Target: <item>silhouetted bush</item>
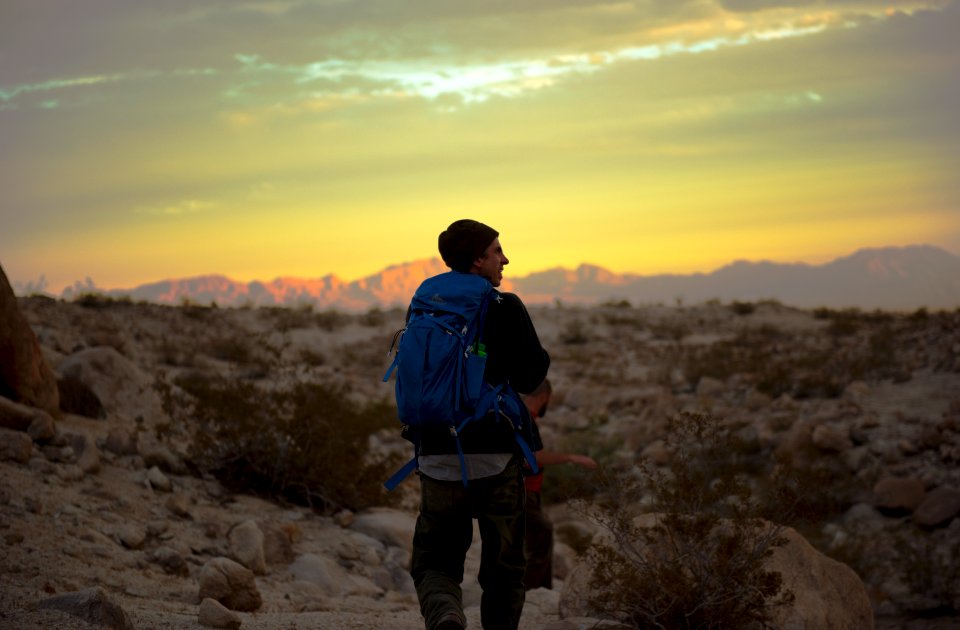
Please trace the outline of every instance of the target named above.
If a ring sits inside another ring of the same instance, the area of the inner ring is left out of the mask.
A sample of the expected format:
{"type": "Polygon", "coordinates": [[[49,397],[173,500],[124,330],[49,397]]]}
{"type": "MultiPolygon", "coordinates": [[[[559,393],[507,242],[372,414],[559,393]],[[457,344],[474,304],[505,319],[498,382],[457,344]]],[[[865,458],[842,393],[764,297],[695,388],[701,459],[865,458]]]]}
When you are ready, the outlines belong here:
{"type": "Polygon", "coordinates": [[[288,389],[267,390],[245,381],[194,378],[177,380],[177,384],[190,395],[185,410],[194,425],[191,460],[203,472],[212,473],[232,490],[252,492],[305,504],[327,512],[343,508],[354,510],[391,503],[381,485],[394,463],[373,461],[368,451],[369,435],[383,428],[396,426],[395,408],[386,401],[359,403],[352,400],[346,388],[304,382],[288,389]]]}
{"type": "Polygon", "coordinates": [[[785,543],[779,526],[759,519],[757,505],[746,482],[726,454],[731,450],[731,437],[715,418],[706,415],[683,413],[670,420],[666,442],[672,458],[664,470],[643,461],[637,470],[606,477],[603,497],[590,513],[608,536],[609,543],[596,543],[590,552],[592,575],[589,605],[594,612],[638,628],[721,628],[768,627],[774,610],[793,601],[792,593],[783,589],[780,574],[766,570],[763,564],[776,547],[785,543]],[[637,505],[647,514],[635,516],[637,505]]]}
{"type": "Polygon", "coordinates": [[[73,303],[86,308],[99,310],[116,306],[133,306],[134,302],[130,296],[126,295],[115,297],[99,293],[87,292],[89,293],[82,293],[73,298],[73,303]]]}

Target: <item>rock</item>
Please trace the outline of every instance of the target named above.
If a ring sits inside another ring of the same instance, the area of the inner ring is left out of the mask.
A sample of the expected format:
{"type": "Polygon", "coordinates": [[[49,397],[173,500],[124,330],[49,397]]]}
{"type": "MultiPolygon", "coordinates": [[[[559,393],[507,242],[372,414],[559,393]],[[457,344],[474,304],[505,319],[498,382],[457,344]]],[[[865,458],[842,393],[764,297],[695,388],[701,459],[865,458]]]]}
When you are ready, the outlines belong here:
{"type": "Polygon", "coordinates": [[[198,623],[203,626],[218,628],[223,628],[235,630],[241,627],[242,623],[239,615],[225,607],[221,603],[214,599],[210,598],[204,598],[200,605],[198,617],[198,623]]]}
{"type": "Polygon", "coordinates": [[[60,409],[67,413],[83,416],[88,418],[101,419],[106,418],[106,412],[98,396],[84,383],[76,377],[72,376],[58,380],[58,389],[60,400],[60,409]]]}
{"type": "Polygon", "coordinates": [[[161,566],[166,573],[186,577],[189,573],[189,569],[183,556],[176,550],[166,546],[162,546],[153,550],[150,557],[153,562],[161,566]]]}
{"type": "Polygon", "coordinates": [[[125,547],[129,549],[137,550],[142,548],[146,540],[147,534],[145,529],[136,524],[130,523],[124,523],[119,526],[115,533],[116,540],[125,547]]]}
{"type": "Polygon", "coordinates": [[[246,612],[258,610],[262,604],[262,598],[257,588],[253,572],[233,560],[223,557],[219,557],[211,560],[202,567],[199,578],[199,595],[201,599],[209,597],[218,601],[229,609],[246,612]]]}
{"type": "Polygon", "coordinates": [[[882,511],[895,514],[909,513],[915,510],[922,502],[925,496],[925,488],[922,481],[914,477],[899,478],[895,477],[886,477],[877,482],[873,489],[875,497],[875,506],[882,511]]]}
{"type": "Polygon", "coordinates": [[[187,494],[177,493],[169,496],[165,502],[165,507],[173,514],[179,517],[187,519],[192,519],[192,514],[190,510],[190,498],[187,494]]]}
{"type": "Polygon", "coordinates": [[[267,565],[288,565],[296,558],[293,548],[292,528],[292,524],[280,525],[273,523],[259,522],[260,529],[263,533],[263,545],[264,557],[267,565]]]}
{"type": "Polygon", "coordinates": [[[779,572],[783,579],[783,588],[794,593],[794,602],[790,606],[774,611],[773,628],[812,628],[836,630],[869,630],[874,628],[873,610],[864,584],[850,567],[832,559],[816,550],[795,530],[786,527],[784,534],[788,541],[786,545],[774,549],[772,556],[766,563],[768,569],[779,572]]]}
{"type": "Polygon", "coordinates": [[[385,544],[400,547],[408,550],[412,549],[413,534],[416,522],[416,517],[408,513],[393,509],[385,508],[374,508],[367,511],[357,514],[350,528],[365,534],[385,544]]]}
{"type": "Polygon", "coordinates": [[[93,587],[87,589],[63,594],[41,601],[38,605],[38,609],[58,610],[80,618],[95,626],[107,628],[114,630],[135,630],[130,618],[123,608],[118,604],[100,587],[93,587]]]}
{"type": "Polygon", "coordinates": [[[0,266],[0,396],[35,407],[54,415],[59,414],[59,396],[55,376],[45,359],[36,336],[18,307],[15,295],[4,271],[0,266]]]}
{"type": "Polygon", "coordinates": [[[28,434],[18,431],[0,428],[0,461],[13,461],[22,464],[29,462],[33,451],[33,441],[28,434]]]}
{"type": "Polygon", "coordinates": [[[105,449],[117,455],[138,455],[137,437],[135,433],[124,427],[113,427],[109,431],[104,445],[105,449]]]}
{"type": "Polygon", "coordinates": [[[724,382],[718,379],[709,376],[705,376],[700,378],[696,388],[696,395],[700,398],[712,398],[720,396],[724,393],[726,386],[724,382]]]}
{"type": "Polygon", "coordinates": [[[842,453],[852,448],[853,444],[849,436],[849,431],[833,427],[824,423],[815,427],[812,432],[811,438],[814,445],[822,451],[834,453],[842,453]]]}
{"type": "Polygon", "coordinates": [[[164,471],[175,473],[180,473],[184,472],[185,468],[181,460],[174,454],[170,451],[168,447],[160,443],[150,436],[145,435],[139,446],[140,453],[147,467],[157,467],[164,471]]]}
{"type": "Polygon", "coordinates": [[[347,574],[344,568],[330,558],[308,553],[297,557],[287,570],[294,579],[313,584],[319,587],[325,596],[339,597],[347,580],[347,574]]]}
{"type": "Polygon", "coordinates": [[[931,528],[945,526],[960,513],[960,490],[949,487],[941,486],[928,493],[913,514],[913,519],[918,525],[931,528]]]}
{"type": "Polygon", "coordinates": [[[172,489],[172,484],[168,477],[156,466],[152,466],[147,472],[147,480],[152,488],[164,492],[170,492],[172,489]]]}
{"type": "Polygon", "coordinates": [[[56,427],[53,418],[46,412],[41,411],[35,415],[27,430],[28,435],[36,442],[43,442],[54,439],[56,433],[56,427]]]}
{"type": "Polygon", "coordinates": [[[231,530],[228,536],[232,555],[240,563],[258,575],[266,575],[266,564],[264,550],[264,536],[256,522],[252,520],[247,520],[231,530]]]}
{"type": "Polygon", "coordinates": [[[94,474],[99,473],[101,466],[100,454],[94,440],[85,435],[75,435],[73,439],[73,450],[77,453],[76,462],[77,466],[86,474],[94,474]]]}
{"type": "Polygon", "coordinates": [[[641,452],[641,458],[657,465],[665,465],[670,462],[671,455],[670,451],[663,439],[658,439],[649,443],[641,452]]]}
{"type": "Polygon", "coordinates": [[[132,420],[140,415],[153,419],[166,418],[159,396],[153,387],[154,378],[145,373],[135,364],[110,346],[97,346],[83,349],[66,357],[58,367],[63,379],[73,379],[80,382],[100,400],[108,416],[116,415],[132,420]]]}
{"type": "Polygon", "coordinates": [[[24,404],[16,402],[0,395],[0,428],[29,432],[33,440],[48,440],[53,438],[55,434],[54,422],[52,416],[44,410],[24,404]]]}

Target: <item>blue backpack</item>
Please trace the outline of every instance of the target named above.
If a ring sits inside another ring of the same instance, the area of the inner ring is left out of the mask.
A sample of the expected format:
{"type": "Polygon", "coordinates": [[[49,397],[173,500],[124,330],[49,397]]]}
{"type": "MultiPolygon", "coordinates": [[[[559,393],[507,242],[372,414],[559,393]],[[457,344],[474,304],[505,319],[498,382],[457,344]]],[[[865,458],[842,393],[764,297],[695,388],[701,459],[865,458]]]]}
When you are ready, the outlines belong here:
{"type": "MultiPolygon", "coordinates": [[[[492,413],[511,422],[517,442],[533,470],[537,470],[535,457],[519,431],[523,416],[520,399],[506,383],[492,387],[483,379],[487,357],[482,338],[489,302],[498,296],[489,281],[479,275],[452,271],[426,279],[417,290],[411,303],[405,328],[400,332],[394,359],[383,378],[384,383],[396,372],[395,395],[399,419],[418,451],[419,445],[416,436],[423,430],[445,429],[454,437],[464,482],[467,486],[466,465],[459,434],[468,423],[492,413]]],[[[417,467],[417,452],[414,457],[383,484],[391,491],[417,467]]]]}

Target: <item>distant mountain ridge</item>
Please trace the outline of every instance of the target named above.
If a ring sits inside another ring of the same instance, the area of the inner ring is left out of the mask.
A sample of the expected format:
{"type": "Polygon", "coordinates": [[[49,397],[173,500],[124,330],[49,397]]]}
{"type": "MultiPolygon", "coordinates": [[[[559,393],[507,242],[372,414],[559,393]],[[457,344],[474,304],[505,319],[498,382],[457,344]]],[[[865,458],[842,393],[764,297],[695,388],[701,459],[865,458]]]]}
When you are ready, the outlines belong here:
{"type": "MultiPolygon", "coordinates": [[[[722,301],[752,301],[772,299],[801,308],[817,307],[910,310],[919,308],[948,309],[960,307],[960,257],[931,245],[864,249],[822,265],[737,261],[710,273],[644,276],[614,273],[600,267],[584,264],[575,269],[555,268],[505,280],[501,289],[517,293],[529,304],[552,303],[558,299],[566,303],[591,304],[613,300],[627,300],[635,304],[683,302],[690,305],[717,298],[722,301]]],[[[310,304],[320,308],[355,310],[406,305],[422,279],[448,270],[439,259],[433,258],[391,266],[378,273],[349,283],[332,275],[311,279],[284,277],[268,281],[237,282],[221,275],[166,280],[123,290],[100,290],[90,283],[65,290],[61,297],[69,298],[86,288],[112,296],[169,304],[191,303],[227,306],[252,305],[256,306],[310,304]]]]}

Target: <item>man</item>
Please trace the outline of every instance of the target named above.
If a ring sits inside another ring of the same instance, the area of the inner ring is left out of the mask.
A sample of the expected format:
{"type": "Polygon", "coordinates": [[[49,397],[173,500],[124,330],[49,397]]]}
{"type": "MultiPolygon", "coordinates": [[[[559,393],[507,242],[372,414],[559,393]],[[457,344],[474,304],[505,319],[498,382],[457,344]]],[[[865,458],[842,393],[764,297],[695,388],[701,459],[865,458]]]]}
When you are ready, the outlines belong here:
{"type": "MultiPolygon", "coordinates": [[[[543,467],[551,465],[571,463],[590,469],[595,469],[598,463],[591,457],[577,454],[538,450],[536,454],[536,461],[539,469],[538,473],[525,477],[526,495],[526,554],[527,566],[524,583],[527,590],[538,588],[552,589],[553,526],[543,509],[541,491],[543,480],[543,467]]],[[[552,391],[551,381],[545,379],[534,391],[523,398],[532,419],[536,422],[545,416],[552,391]]]]}
{"type": "MultiPolygon", "coordinates": [[[[419,437],[419,467],[422,497],[413,543],[411,570],[427,630],[452,630],[465,628],[461,587],[466,553],[472,543],[473,519],[477,519],[482,541],[481,563],[478,580],[483,592],[481,602],[481,625],[488,630],[517,629],[524,602],[524,555],[525,499],[521,463],[511,423],[489,415],[466,425],[459,435],[464,454],[467,485],[463,485],[461,463],[453,437],[446,431],[423,432],[419,437]]],[[[501,293],[490,303],[485,322],[484,341],[488,357],[483,378],[492,385],[507,383],[520,394],[530,392],[545,379],[550,357],[542,347],[526,309],[517,295],[501,293]]],[[[455,271],[480,275],[497,288],[501,283],[504,266],[509,263],[500,244],[497,231],[475,220],[458,220],[438,236],[439,251],[445,263],[455,271]]]]}

